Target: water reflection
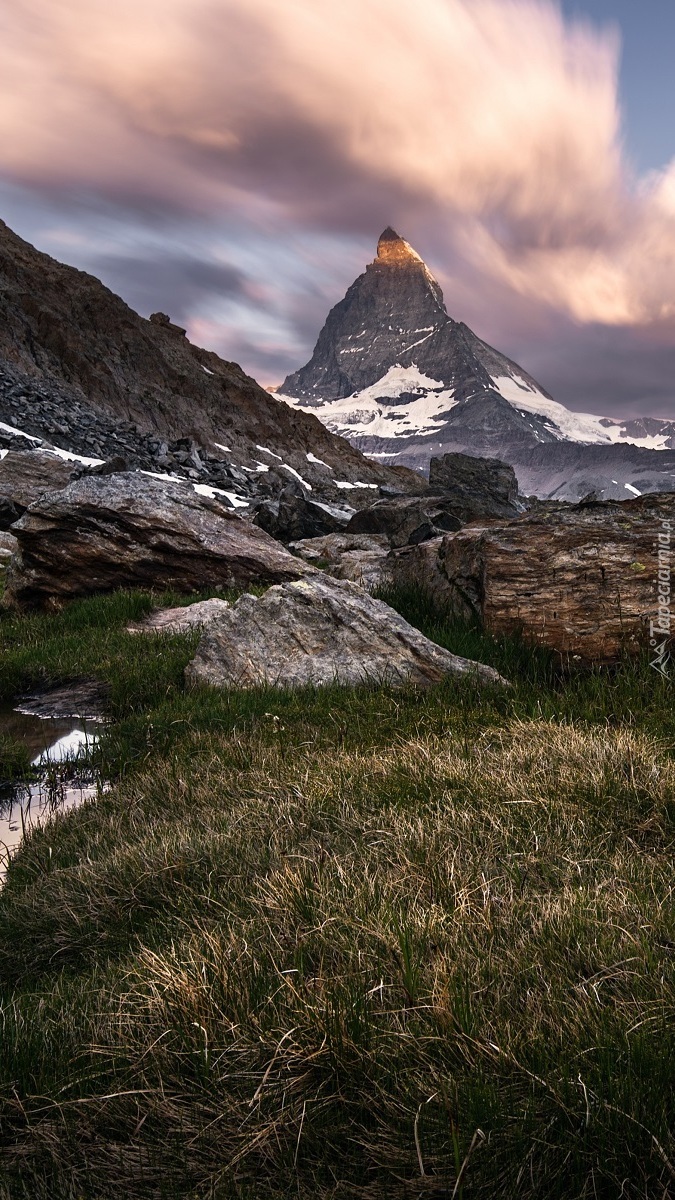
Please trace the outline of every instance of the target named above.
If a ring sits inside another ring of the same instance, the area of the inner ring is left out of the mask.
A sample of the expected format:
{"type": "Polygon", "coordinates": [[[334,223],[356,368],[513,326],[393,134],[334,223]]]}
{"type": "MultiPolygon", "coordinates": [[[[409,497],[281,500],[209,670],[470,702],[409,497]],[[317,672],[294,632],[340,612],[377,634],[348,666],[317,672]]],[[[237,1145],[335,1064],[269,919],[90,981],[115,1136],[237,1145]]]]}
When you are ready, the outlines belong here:
{"type": "Polygon", "coordinates": [[[89,753],[99,737],[95,722],[67,719],[47,719],[13,711],[0,712],[0,730],[25,743],[38,776],[27,783],[0,783],[0,885],[6,871],[7,863],[25,835],[32,829],[43,824],[58,812],[66,811],[95,796],[99,787],[89,764],[89,753]]]}

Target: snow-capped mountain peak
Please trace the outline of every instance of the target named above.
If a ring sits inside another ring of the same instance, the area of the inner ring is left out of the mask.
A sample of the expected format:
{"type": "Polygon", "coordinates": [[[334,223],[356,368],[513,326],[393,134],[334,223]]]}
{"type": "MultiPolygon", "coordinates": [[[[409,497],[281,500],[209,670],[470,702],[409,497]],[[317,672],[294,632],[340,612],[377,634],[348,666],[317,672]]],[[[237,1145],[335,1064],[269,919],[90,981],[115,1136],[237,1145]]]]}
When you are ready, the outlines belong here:
{"type": "MultiPolygon", "coordinates": [[[[565,484],[554,464],[573,461],[576,453],[594,448],[612,460],[606,486],[623,494],[636,483],[623,477],[638,452],[675,450],[675,422],[647,418],[624,422],[586,412],[574,412],[554,400],[526,370],[475,335],[469,327],[449,316],[440,286],[418,253],[391,228],[385,229],[378,242],[376,258],[329,313],[309,362],[283,382],[276,397],[297,409],[314,412],[330,430],[347,438],[367,455],[426,470],[431,456],[451,450],[502,457],[516,466],[532,457],[549,465],[544,476],[531,486],[532,471],[523,469],[523,486],[547,495],[548,482],[554,482],[556,495],[565,484]]],[[[579,486],[592,490],[594,474],[585,473],[579,486]]],[[[671,487],[674,474],[666,470],[664,486],[671,487]]]]}

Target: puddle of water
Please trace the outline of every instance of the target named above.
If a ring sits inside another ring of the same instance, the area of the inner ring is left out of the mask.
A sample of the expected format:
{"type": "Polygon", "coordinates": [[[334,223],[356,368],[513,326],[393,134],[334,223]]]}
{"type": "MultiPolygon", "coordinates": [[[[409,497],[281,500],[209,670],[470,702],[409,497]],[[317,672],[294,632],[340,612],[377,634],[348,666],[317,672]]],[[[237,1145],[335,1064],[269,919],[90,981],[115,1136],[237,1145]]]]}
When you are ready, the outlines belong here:
{"type": "Polygon", "coordinates": [[[0,785],[0,887],[6,872],[7,863],[28,831],[42,825],[57,813],[66,811],[97,795],[99,786],[86,762],[88,752],[97,741],[100,728],[95,722],[62,718],[52,719],[6,709],[0,712],[0,731],[24,743],[30,752],[32,764],[39,774],[35,780],[25,783],[0,785]]]}

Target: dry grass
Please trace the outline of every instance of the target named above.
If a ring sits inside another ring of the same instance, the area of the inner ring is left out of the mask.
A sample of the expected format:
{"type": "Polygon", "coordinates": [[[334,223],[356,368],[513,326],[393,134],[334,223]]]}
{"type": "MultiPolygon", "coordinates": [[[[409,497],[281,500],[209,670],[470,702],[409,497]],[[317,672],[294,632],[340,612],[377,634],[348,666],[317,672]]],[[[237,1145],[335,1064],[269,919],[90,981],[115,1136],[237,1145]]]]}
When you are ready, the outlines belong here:
{"type": "Polygon", "coordinates": [[[360,750],[286,741],[281,719],[270,718],[244,733],[186,733],[179,751],[32,841],[14,870],[0,913],[0,970],[6,983],[3,1011],[4,1197],[236,1197],[367,1198],[458,1197],[665,1200],[675,1194],[672,1086],[675,919],[672,873],[675,764],[670,747],[637,729],[518,719],[470,735],[449,706],[437,734],[378,741],[376,719],[360,750]]]}

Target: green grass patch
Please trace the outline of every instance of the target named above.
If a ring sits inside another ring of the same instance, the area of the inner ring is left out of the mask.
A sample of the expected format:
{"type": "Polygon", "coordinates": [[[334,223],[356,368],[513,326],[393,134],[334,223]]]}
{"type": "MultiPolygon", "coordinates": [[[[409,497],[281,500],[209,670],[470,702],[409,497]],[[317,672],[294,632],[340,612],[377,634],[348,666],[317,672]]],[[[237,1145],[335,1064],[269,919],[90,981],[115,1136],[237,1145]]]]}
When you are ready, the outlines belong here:
{"type": "Polygon", "coordinates": [[[0,734],[0,785],[27,778],[31,773],[31,765],[30,754],[25,744],[15,738],[0,734]]]}
{"type": "Polygon", "coordinates": [[[5,620],[0,688],[6,698],[35,682],[91,675],[111,683],[113,722],[101,742],[100,763],[115,785],[96,800],[34,832],[11,866],[0,903],[0,1198],[244,1200],[414,1199],[650,1200],[674,1195],[675,911],[672,901],[672,858],[675,847],[675,771],[672,685],[640,662],[594,671],[569,670],[543,651],[453,624],[422,595],[406,591],[388,599],[438,643],[495,666],[513,682],[508,691],[454,681],[426,690],[379,688],[185,692],[181,678],[196,636],[137,638],[123,631],[153,604],[152,597],[124,594],[71,606],[59,616],[5,620]]]}

